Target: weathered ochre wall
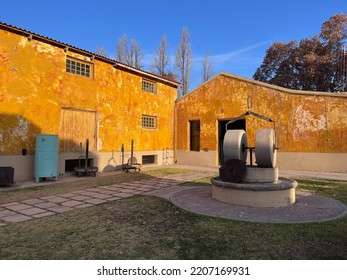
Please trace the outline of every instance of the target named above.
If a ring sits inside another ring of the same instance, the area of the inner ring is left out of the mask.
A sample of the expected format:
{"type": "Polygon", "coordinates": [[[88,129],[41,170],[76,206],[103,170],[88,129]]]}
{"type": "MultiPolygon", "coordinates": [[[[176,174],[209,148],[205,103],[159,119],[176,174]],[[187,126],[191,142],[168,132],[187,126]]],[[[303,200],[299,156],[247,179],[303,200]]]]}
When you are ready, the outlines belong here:
{"type": "Polygon", "coordinates": [[[61,107],[82,109],[96,111],[98,120],[97,127],[97,152],[109,152],[113,150],[119,150],[123,142],[126,150],[130,150],[131,139],[135,139],[135,150],[141,151],[158,150],[165,148],[173,149],[174,103],[177,97],[177,86],[157,81],[157,94],[142,92],[141,82],[142,76],[148,78],[145,73],[116,68],[111,64],[90,57],[75,53],[42,41],[28,38],[11,32],[0,29],[0,155],[18,155],[24,147],[30,154],[34,153],[35,141],[35,135],[40,133],[55,134],[60,134],[61,107]],[[69,56],[93,63],[94,67],[93,79],[66,73],[66,59],[69,56]],[[158,129],[142,129],[141,124],[142,113],[158,117],[158,129]]]}
{"type": "MultiPolygon", "coordinates": [[[[189,120],[200,120],[200,150],[205,151],[218,151],[218,120],[232,119],[243,114],[248,110],[247,99],[250,95],[252,99],[251,111],[275,120],[277,143],[281,152],[347,153],[347,94],[335,94],[292,91],[224,73],[221,73],[211,80],[177,101],[177,150],[184,151],[189,151],[189,120]]],[[[246,131],[249,145],[254,146],[255,133],[257,129],[266,128],[273,128],[273,124],[253,116],[247,116],[246,121],[246,131]]]]}

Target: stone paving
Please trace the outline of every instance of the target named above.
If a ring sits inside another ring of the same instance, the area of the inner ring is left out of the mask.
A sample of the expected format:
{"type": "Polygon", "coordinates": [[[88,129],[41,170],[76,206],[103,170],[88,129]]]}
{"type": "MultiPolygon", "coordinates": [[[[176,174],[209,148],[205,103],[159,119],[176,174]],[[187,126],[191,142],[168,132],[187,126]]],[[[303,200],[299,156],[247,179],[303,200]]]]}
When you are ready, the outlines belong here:
{"type": "Polygon", "coordinates": [[[130,197],[138,194],[161,197],[170,201],[180,208],[193,212],[205,215],[237,220],[277,223],[296,223],[319,222],[336,219],[347,215],[347,206],[335,200],[321,196],[297,192],[297,202],[289,207],[275,208],[261,208],[243,207],[234,205],[230,205],[217,201],[212,198],[211,188],[187,186],[183,187],[180,184],[214,175],[216,172],[209,170],[192,170],[185,173],[179,173],[159,178],[154,177],[146,180],[132,181],[105,186],[95,187],[31,199],[8,203],[0,205],[0,227],[15,223],[62,213],[80,208],[90,207],[96,205],[130,197]]]}
{"type": "Polygon", "coordinates": [[[58,194],[20,201],[8,203],[0,205],[0,226],[4,226],[8,224],[20,222],[32,219],[44,217],[69,211],[75,209],[88,207],[121,199],[148,192],[164,189],[170,187],[176,186],[182,183],[210,176],[215,173],[205,171],[195,172],[178,173],[160,178],[154,178],[147,180],[132,181],[106,186],[95,187],[58,194]]]}

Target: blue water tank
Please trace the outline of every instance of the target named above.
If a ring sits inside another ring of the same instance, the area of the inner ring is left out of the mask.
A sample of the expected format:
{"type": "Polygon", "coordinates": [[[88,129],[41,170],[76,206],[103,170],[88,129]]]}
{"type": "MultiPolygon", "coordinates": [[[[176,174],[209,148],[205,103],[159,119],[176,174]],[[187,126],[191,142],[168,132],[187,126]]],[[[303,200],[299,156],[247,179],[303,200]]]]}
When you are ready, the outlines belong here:
{"type": "Polygon", "coordinates": [[[40,134],[36,136],[35,155],[35,178],[36,182],[39,182],[41,178],[46,178],[53,177],[56,181],[58,178],[58,135],[44,134],[40,134]]]}

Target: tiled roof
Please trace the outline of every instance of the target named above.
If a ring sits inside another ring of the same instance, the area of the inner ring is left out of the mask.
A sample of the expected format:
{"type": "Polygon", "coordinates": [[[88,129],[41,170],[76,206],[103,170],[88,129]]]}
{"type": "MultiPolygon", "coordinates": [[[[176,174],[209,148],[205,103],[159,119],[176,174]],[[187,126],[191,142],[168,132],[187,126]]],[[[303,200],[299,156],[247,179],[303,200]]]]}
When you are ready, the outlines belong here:
{"type": "Polygon", "coordinates": [[[135,68],[126,64],[117,61],[95,53],[88,51],[60,41],[44,36],[38,34],[6,23],[0,21],[0,29],[1,29],[27,37],[31,40],[32,39],[38,40],[52,45],[58,47],[65,49],[67,48],[71,51],[84,55],[92,57],[99,60],[113,65],[117,68],[117,67],[121,68],[147,76],[157,79],[175,86],[179,86],[180,84],[178,81],[167,79],[160,76],[138,68],[135,68]]]}

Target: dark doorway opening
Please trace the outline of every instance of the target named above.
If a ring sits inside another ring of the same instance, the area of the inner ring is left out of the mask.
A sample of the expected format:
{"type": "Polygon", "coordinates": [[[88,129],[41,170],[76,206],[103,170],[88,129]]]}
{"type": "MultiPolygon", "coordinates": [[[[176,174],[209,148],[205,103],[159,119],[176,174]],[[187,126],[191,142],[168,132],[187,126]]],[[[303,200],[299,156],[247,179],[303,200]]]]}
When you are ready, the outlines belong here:
{"type": "Polygon", "coordinates": [[[190,121],[190,151],[200,151],[200,121],[190,121]]]}
{"type": "Polygon", "coordinates": [[[223,152],[223,142],[225,134],[227,130],[235,130],[242,129],[246,131],[246,120],[244,119],[239,119],[229,124],[228,123],[228,128],[226,128],[226,124],[231,120],[219,120],[218,123],[218,160],[220,166],[222,164],[223,152]]]}

